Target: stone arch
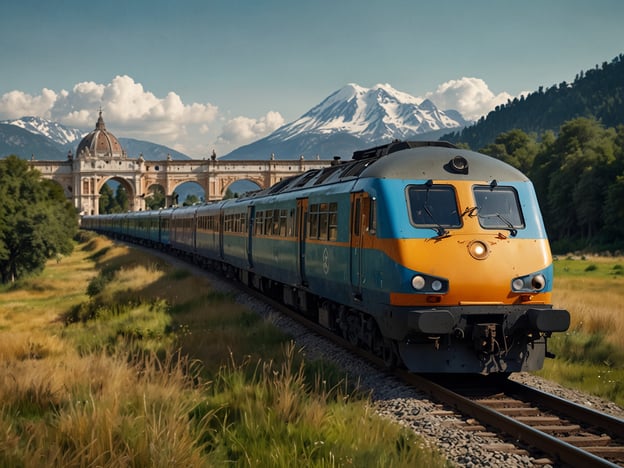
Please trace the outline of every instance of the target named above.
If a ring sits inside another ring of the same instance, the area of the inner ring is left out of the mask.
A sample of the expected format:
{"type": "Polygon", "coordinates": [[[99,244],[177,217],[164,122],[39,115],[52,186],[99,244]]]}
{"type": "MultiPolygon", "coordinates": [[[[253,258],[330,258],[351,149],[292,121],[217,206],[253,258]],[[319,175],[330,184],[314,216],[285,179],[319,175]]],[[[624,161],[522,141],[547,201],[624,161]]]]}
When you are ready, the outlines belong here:
{"type": "Polygon", "coordinates": [[[183,180],[176,184],[173,188],[171,195],[170,195],[172,204],[183,205],[189,195],[195,195],[199,201],[206,201],[206,189],[196,180],[183,180]]]}
{"type": "Polygon", "coordinates": [[[229,190],[234,193],[241,195],[246,192],[264,189],[263,185],[264,179],[257,178],[251,177],[244,177],[242,178],[237,178],[236,180],[232,180],[225,188],[222,194],[222,198],[225,197],[229,190]]]}
{"type": "Polygon", "coordinates": [[[243,176],[236,175],[232,176],[224,176],[220,177],[220,181],[218,193],[218,199],[223,199],[225,196],[228,188],[234,184],[238,182],[246,181],[251,182],[256,185],[261,189],[268,188],[268,186],[266,182],[266,178],[260,175],[258,176],[248,175],[250,176],[243,176]]]}
{"type": "Polygon", "coordinates": [[[136,189],[133,183],[124,177],[116,176],[112,176],[110,177],[104,177],[98,180],[98,183],[96,187],[97,191],[96,201],[95,206],[99,214],[99,197],[104,186],[111,182],[112,182],[116,191],[116,186],[121,185],[126,190],[128,201],[128,211],[136,211],[144,209],[144,200],[138,200],[136,189]]]}

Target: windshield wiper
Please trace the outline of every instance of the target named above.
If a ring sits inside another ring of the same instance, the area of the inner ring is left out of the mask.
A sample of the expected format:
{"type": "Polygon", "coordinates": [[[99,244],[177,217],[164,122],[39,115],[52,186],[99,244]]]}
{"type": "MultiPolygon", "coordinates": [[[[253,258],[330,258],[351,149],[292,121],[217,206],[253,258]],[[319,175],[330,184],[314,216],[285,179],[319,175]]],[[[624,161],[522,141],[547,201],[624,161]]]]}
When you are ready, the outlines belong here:
{"type": "Polygon", "coordinates": [[[431,228],[437,232],[437,238],[441,238],[449,236],[450,234],[446,229],[442,227],[440,223],[436,220],[431,211],[429,205],[429,194],[431,185],[430,181],[426,184],[427,188],[426,195],[426,199],[423,205],[423,208],[425,212],[430,218],[436,226],[435,228],[431,228]]]}
{"type": "Polygon", "coordinates": [[[506,225],[508,230],[509,230],[511,236],[514,237],[517,235],[517,230],[509,220],[505,217],[499,213],[494,213],[496,214],[486,215],[482,215],[478,214],[478,217],[484,219],[491,218],[495,217],[499,219],[506,225]]]}
{"type": "Polygon", "coordinates": [[[506,224],[510,233],[511,236],[514,237],[517,235],[517,231],[509,220],[502,215],[496,212],[496,216],[506,224]]]}
{"type": "Polygon", "coordinates": [[[437,237],[445,237],[451,234],[436,221],[427,204],[426,202],[423,206],[423,208],[425,212],[431,219],[436,226],[435,228],[433,227],[431,228],[437,232],[437,237]]]}

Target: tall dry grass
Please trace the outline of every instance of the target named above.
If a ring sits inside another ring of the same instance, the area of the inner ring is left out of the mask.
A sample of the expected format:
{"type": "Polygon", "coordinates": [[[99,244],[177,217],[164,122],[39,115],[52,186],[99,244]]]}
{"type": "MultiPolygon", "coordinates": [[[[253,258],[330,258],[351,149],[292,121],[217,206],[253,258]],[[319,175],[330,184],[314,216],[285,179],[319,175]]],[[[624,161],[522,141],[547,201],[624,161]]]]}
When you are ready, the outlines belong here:
{"type": "Polygon", "coordinates": [[[571,317],[571,324],[567,333],[556,333],[549,341],[549,349],[557,355],[556,359],[546,361],[543,369],[539,374],[569,387],[582,390],[608,399],[624,407],[624,258],[598,257],[583,258],[571,256],[555,262],[555,272],[556,276],[553,294],[553,305],[569,310],[571,317]]]}
{"type": "Polygon", "coordinates": [[[555,287],[553,293],[553,303],[558,307],[567,309],[570,313],[571,319],[570,331],[603,335],[607,341],[619,349],[624,350],[624,277],[617,265],[624,265],[624,259],[603,257],[590,258],[560,261],[556,269],[555,287]]]}
{"type": "Polygon", "coordinates": [[[60,263],[49,263],[42,277],[31,279],[15,288],[0,290],[0,415],[0,466],[23,467],[143,466],[170,467],[241,465],[266,466],[446,466],[445,460],[411,433],[374,415],[365,398],[355,398],[331,366],[305,363],[292,345],[284,346],[288,339],[268,323],[235,302],[230,294],[213,290],[207,279],[169,266],[158,259],[96,237],[60,263]],[[365,427],[366,431],[353,431],[353,427],[365,427]]]}

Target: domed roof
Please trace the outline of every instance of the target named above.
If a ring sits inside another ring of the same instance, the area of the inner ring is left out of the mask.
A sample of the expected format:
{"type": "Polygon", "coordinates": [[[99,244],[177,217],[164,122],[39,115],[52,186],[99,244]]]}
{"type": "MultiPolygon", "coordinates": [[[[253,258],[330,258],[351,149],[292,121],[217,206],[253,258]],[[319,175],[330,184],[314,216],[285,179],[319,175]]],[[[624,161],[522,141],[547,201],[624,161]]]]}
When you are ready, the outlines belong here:
{"type": "Polygon", "coordinates": [[[76,154],[77,158],[88,157],[100,157],[125,158],[126,154],[116,137],[111,133],[106,130],[101,110],[94,130],[85,136],[81,141],[78,146],[76,154]]]}

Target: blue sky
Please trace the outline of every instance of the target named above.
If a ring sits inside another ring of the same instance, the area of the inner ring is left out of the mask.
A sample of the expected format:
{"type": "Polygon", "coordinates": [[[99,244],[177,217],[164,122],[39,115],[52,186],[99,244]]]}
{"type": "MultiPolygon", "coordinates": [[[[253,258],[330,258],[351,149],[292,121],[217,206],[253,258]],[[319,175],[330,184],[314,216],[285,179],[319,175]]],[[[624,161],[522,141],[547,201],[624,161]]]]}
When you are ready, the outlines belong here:
{"type": "Polygon", "coordinates": [[[576,74],[624,53],[624,3],[620,0],[578,0],[470,1],[362,0],[270,1],[250,0],[54,1],[3,1],[0,7],[0,121],[33,113],[90,131],[101,105],[108,128],[117,135],[153,140],[197,156],[216,147],[219,154],[265,135],[281,124],[294,120],[348,82],[367,87],[383,82],[414,96],[429,97],[442,109],[454,105],[462,112],[482,112],[510,96],[574,79],[576,74]],[[470,110],[461,107],[461,97],[484,103],[470,110]],[[455,83],[452,93],[440,85],[455,83]]]}

